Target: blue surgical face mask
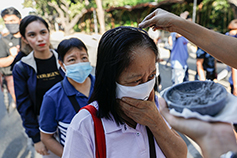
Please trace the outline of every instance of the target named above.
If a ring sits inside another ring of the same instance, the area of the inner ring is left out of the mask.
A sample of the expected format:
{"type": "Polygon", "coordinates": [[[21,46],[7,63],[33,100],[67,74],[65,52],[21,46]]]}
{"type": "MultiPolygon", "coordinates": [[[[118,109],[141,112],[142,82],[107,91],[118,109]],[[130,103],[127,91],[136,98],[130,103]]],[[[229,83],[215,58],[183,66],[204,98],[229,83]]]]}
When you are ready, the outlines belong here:
{"type": "Polygon", "coordinates": [[[70,78],[79,83],[83,83],[87,77],[88,77],[92,70],[92,65],[91,67],[90,62],[82,62],[74,64],[70,65],[66,65],[68,66],[64,65],[64,66],[66,70],[66,76],[70,78]]]}

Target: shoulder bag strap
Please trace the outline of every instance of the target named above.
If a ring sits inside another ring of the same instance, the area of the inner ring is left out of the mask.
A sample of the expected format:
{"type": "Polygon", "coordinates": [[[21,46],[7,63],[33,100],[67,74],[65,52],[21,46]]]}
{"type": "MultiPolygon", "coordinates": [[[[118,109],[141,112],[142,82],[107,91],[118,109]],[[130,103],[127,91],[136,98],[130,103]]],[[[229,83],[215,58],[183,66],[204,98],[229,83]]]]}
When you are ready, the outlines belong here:
{"type": "MultiPolygon", "coordinates": [[[[77,101],[75,96],[68,96],[69,99],[74,108],[74,110],[77,112],[75,113],[79,112],[80,108],[80,106],[78,102],[77,101]]],[[[65,93],[64,84],[63,86],[63,81],[62,79],[61,84],[62,86],[65,93]]]]}
{"type": "Polygon", "coordinates": [[[81,109],[85,109],[89,111],[93,119],[94,123],[95,142],[96,152],[96,158],[106,158],[106,148],[105,137],[104,130],[101,119],[97,117],[96,113],[97,111],[97,110],[94,106],[90,105],[88,105],[84,107],[81,109]]]}
{"type": "Polygon", "coordinates": [[[156,152],[154,142],[153,135],[149,128],[147,127],[146,126],[148,137],[149,143],[150,157],[151,158],[156,158],[156,152]]]}

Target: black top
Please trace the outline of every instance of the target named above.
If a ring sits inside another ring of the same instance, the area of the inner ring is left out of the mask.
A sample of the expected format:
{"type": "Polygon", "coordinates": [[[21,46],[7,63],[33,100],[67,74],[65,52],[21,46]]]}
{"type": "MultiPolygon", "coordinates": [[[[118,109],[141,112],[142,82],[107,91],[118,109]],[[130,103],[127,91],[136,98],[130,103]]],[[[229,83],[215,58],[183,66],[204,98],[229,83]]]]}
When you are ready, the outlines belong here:
{"type": "Polygon", "coordinates": [[[54,55],[48,59],[39,59],[35,58],[37,69],[37,76],[36,95],[36,106],[37,111],[36,112],[38,116],[39,114],[39,113],[41,105],[45,92],[49,90],[52,86],[63,79],[63,77],[61,76],[56,64],[56,59],[54,55]]]}

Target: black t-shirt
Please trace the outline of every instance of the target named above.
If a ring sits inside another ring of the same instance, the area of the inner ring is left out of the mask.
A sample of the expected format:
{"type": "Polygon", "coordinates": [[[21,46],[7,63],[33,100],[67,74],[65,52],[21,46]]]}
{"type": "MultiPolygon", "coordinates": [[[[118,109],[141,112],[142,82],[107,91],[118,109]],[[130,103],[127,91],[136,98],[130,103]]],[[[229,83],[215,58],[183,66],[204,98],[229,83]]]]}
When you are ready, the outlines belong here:
{"type": "MultiPolygon", "coordinates": [[[[0,58],[6,57],[10,55],[9,49],[12,47],[19,45],[20,45],[20,38],[17,38],[12,35],[13,34],[8,34],[8,35],[4,37],[0,37],[0,58]]],[[[9,67],[0,67],[0,72],[4,75],[12,75],[12,71],[10,70],[11,66],[7,66],[9,67]]]]}
{"type": "Polygon", "coordinates": [[[54,85],[58,82],[62,80],[63,78],[60,73],[57,67],[56,63],[56,59],[54,55],[48,59],[39,59],[35,58],[37,69],[37,76],[36,95],[36,113],[39,114],[40,109],[42,102],[44,94],[54,85]]]}

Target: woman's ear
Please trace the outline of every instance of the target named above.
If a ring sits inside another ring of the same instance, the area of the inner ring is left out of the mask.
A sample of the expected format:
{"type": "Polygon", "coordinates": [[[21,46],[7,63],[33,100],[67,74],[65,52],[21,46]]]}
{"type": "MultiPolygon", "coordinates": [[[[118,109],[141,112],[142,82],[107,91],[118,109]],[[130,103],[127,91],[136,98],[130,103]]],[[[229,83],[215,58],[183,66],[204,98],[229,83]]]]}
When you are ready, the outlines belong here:
{"type": "Polygon", "coordinates": [[[64,71],[65,73],[66,71],[66,70],[62,61],[60,60],[58,60],[58,62],[61,67],[64,71]]]}
{"type": "Polygon", "coordinates": [[[21,41],[22,40],[27,44],[29,44],[27,40],[23,37],[21,37],[21,41]]]}

